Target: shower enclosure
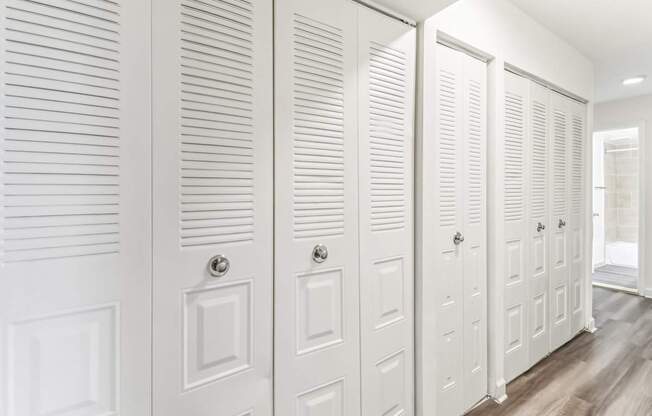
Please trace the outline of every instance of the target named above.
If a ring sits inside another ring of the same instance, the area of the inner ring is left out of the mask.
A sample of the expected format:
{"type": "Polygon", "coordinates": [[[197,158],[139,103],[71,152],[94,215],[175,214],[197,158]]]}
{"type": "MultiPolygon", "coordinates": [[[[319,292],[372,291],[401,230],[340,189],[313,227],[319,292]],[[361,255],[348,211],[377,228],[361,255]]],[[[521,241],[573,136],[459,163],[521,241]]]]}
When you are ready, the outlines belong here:
{"type": "Polygon", "coordinates": [[[639,128],[627,128],[594,133],[593,178],[593,217],[594,233],[593,250],[594,284],[613,286],[635,291],[637,287],[639,260],[639,203],[640,199],[639,154],[639,128]]]}

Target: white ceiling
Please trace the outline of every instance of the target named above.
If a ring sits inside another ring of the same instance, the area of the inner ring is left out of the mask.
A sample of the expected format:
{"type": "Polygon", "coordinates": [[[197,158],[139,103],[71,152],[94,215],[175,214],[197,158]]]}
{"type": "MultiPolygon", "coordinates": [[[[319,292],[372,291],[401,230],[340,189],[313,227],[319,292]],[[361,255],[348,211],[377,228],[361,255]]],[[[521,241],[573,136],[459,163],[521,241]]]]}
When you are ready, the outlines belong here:
{"type": "Polygon", "coordinates": [[[595,101],[599,102],[652,93],[652,1],[648,0],[510,0],[529,15],[568,42],[594,62],[596,89],[595,101]],[[649,78],[642,84],[626,87],[622,85],[622,79],[643,74],[649,78]]]}
{"type": "Polygon", "coordinates": [[[418,22],[422,21],[442,10],[457,0],[376,0],[371,2],[386,7],[418,22]]]}

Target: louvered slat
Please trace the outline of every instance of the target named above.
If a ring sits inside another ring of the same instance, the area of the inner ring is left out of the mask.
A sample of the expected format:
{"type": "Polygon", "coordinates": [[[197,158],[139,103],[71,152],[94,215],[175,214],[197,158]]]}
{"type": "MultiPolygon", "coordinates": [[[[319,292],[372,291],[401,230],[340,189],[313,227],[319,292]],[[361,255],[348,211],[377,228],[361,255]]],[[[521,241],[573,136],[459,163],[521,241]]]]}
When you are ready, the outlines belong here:
{"type": "Polygon", "coordinates": [[[532,150],[531,161],[530,214],[532,218],[538,220],[544,217],[546,213],[546,188],[547,166],[547,129],[547,108],[546,104],[533,100],[531,108],[531,123],[532,150]]]}
{"type": "Polygon", "coordinates": [[[254,125],[253,114],[254,92],[251,86],[254,74],[253,59],[252,25],[254,16],[253,5],[247,1],[214,0],[210,1],[184,0],[181,4],[181,131],[180,242],[182,247],[193,247],[252,242],[254,230],[254,125]]]}
{"type": "Polygon", "coordinates": [[[294,237],[301,238],[342,235],[344,231],[344,85],[343,74],[343,39],[341,30],[295,13],[294,20],[293,45],[294,56],[293,75],[294,92],[293,109],[293,191],[294,237]]]}
{"type": "Polygon", "coordinates": [[[468,224],[472,225],[479,224],[483,217],[482,213],[483,203],[482,186],[483,182],[482,173],[482,136],[483,132],[482,119],[482,86],[477,80],[469,80],[467,102],[467,147],[466,151],[468,159],[467,168],[467,182],[466,191],[468,194],[468,205],[466,208],[468,224]]]}
{"type": "Polygon", "coordinates": [[[457,216],[456,193],[458,148],[457,143],[457,125],[458,121],[457,108],[457,78],[455,73],[441,68],[439,75],[439,182],[440,226],[444,227],[456,225],[457,216]]]}
{"type": "Polygon", "coordinates": [[[371,218],[370,222],[372,231],[387,231],[404,229],[405,224],[405,128],[404,111],[406,104],[406,68],[407,64],[404,52],[371,41],[369,52],[369,131],[371,218]]]}
{"type": "Polygon", "coordinates": [[[523,219],[524,203],[524,176],[523,172],[524,164],[524,137],[525,131],[524,108],[524,102],[522,97],[507,91],[505,98],[505,123],[504,176],[505,189],[504,200],[504,213],[506,221],[519,221],[523,219]]]}
{"type": "Polygon", "coordinates": [[[567,144],[566,143],[566,133],[567,115],[564,111],[555,110],[553,113],[553,130],[552,132],[553,138],[553,209],[555,215],[566,215],[567,203],[567,182],[566,159],[567,144]]]}
{"type": "Polygon", "coordinates": [[[571,210],[572,214],[581,215],[583,194],[583,178],[584,162],[583,157],[584,147],[584,125],[583,118],[578,115],[573,115],[571,129],[572,127],[571,172],[571,210]]]}
{"type": "Polygon", "coordinates": [[[4,142],[3,147],[3,243],[2,262],[7,263],[115,253],[119,251],[120,95],[120,7],[118,2],[57,0],[42,2],[27,0],[8,0],[5,4],[5,53],[3,87],[4,142]]]}

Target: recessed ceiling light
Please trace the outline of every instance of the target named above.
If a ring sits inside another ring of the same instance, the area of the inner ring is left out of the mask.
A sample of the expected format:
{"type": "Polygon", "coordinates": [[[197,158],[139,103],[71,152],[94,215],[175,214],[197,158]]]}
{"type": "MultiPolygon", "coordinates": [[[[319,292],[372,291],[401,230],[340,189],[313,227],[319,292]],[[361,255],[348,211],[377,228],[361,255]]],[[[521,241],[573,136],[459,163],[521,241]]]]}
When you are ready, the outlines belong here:
{"type": "Polygon", "coordinates": [[[622,84],[626,86],[639,84],[643,82],[646,78],[646,76],[638,76],[629,78],[623,80],[622,84]]]}

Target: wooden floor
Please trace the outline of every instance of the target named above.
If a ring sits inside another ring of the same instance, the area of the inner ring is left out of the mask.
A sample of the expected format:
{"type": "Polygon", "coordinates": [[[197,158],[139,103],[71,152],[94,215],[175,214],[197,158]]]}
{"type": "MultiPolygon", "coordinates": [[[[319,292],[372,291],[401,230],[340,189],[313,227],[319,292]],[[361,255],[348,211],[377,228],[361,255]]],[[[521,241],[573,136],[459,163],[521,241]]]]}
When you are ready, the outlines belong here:
{"type": "Polygon", "coordinates": [[[629,416],[652,416],[652,301],[636,296],[600,288],[594,288],[594,316],[599,330],[593,334],[583,333],[541,362],[529,371],[509,384],[507,388],[508,399],[501,406],[489,400],[470,412],[470,416],[527,415],[545,416],[550,415],[577,416],[590,415],[629,416]]]}

